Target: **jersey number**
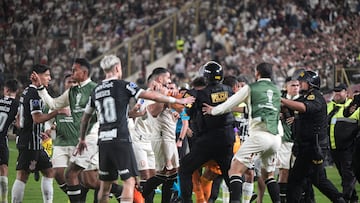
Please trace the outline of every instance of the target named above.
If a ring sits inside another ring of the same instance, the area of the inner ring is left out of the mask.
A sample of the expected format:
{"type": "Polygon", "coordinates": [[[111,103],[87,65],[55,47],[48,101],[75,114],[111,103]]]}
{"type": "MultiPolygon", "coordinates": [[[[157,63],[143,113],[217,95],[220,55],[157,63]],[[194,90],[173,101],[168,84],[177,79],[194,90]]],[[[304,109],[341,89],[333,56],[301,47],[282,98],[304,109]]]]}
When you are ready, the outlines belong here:
{"type": "Polygon", "coordinates": [[[24,107],[22,103],[19,107],[19,122],[20,128],[24,128],[24,107]]]}
{"type": "Polygon", "coordinates": [[[8,117],[8,114],[3,112],[0,112],[0,131],[1,133],[4,129],[4,127],[8,117]]]}
{"type": "Polygon", "coordinates": [[[102,124],[106,122],[108,123],[115,122],[117,119],[115,104],[115,102],[114,98],[110,97],[107,97],[103,99],[102,104],[98,101],[95,101],[95,105],[99,114],[99,120],[100,124],[102,124]]]}

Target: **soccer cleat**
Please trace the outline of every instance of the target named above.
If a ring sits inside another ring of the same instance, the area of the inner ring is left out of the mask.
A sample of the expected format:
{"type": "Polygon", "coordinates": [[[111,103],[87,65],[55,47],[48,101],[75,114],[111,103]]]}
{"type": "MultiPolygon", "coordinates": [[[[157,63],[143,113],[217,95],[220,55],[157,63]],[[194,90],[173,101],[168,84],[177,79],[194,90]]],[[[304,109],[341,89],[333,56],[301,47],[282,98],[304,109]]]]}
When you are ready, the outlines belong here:
{"type": "Polygon", "coordinates": [[[251,200],[250,198],[250,202],[253,202],[255,199],[256,201],[256,199],[258,195],[254,192],[252,195],[251,200]]]}

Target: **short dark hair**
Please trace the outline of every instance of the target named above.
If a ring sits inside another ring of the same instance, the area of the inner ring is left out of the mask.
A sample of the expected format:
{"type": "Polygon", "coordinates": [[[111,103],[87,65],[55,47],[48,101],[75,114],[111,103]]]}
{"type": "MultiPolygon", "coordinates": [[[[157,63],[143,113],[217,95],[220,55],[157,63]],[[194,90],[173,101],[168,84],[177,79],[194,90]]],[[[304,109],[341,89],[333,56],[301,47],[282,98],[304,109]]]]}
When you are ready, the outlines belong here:
{"type": "Polygon", "coordinates": [[[68,78],[72,76],[72,74],[66,74],[64,78],[64,83],[67,79],[68,78]]]}
{"type": "Polygon", "coordinates": [[[263,62],[263,63],[258,64],[256,68],[256,69],[260,74],[262,78],[270,78],[271,80],[272,76],[272,68],[273,64],[263,62]]]}
{"type": "Polygon", "coordinates": [[[158,67],[154,69],[151,74],[154,78],[157,78],[159,75],[164,74],[169,72],[169,70],[165,68],[161,67],[158,67]]]}
{"type": "Polygon", "coordinates": [[[234,86],[238,83],[238,81],[236,77],[234,76],[225,76],[223,82],[223,84],[228,86],[232,88],[234,86]]]}
{"type": "Polygon", "coordinates": [[[35,72],[39,74],[45,73],[47,70],[50,70],[50,67],[46,65],[42,64],[35,64],[32,68],[32,72],[35,72]]]}
{"type": "Polygon", "coordinates": [[[204,77],[198,77],[194,79],[191,84],[192,87],[200,87],[208,85],[206,83],[206,81],[204,77]]]}
{"type": "Polygon", "coordinates": [[[287,83],[293,80],[292,77],[288,76],[290,77],[286,77],[285,82],[286,83],[287,83]]]}
{"type": "Polygon", "coordinates": [[[18,89],[18,81],[14,79],[10,79],[6,81],[4,85],[4,87],[7,87],[10,91],[11,92],[16,92],[18,89]]]}
{"type": "Polygon", "coordinates": [[[89,61],[85,58],[75,58],[74,63],[80,64],[81,66],[85,67],[89,70],[91,69],[91,65],[89,61]]]}
{"type": "Polygon", "coordinates": [[[243,82],[247,84],[249,83],[247,79],[244,75],[241,75],[237,77],[238,82],[243,82]]]}
{"type": "Polygon", "coordinates": [[[151,82],[152,79],[153,81],[153,74],[150,74],[147,78],[147,83],[151,82]]]}

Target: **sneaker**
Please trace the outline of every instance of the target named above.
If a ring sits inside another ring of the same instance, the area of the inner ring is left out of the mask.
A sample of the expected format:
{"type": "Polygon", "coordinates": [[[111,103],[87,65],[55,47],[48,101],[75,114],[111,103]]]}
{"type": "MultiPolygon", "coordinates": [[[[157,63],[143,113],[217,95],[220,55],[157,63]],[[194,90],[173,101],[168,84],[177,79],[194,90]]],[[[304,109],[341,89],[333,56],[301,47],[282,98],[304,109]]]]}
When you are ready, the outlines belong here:
{"type": "Polygon", "coordinates": [[[252,201],[253,203],[254,199],[255,201],[258,195],[255,193],[253,193],[251,198],[250,201],[251,203],[252,201]]]}

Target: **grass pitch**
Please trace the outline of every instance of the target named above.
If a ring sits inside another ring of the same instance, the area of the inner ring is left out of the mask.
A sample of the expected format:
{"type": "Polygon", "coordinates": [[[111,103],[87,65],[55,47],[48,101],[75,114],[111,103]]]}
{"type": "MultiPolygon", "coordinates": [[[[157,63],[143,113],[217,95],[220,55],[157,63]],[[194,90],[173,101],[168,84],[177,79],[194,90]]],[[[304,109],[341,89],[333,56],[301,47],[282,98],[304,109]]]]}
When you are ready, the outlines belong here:
{"type": "MultiPolygon", "coordinates": [[[[24,197],[24,203],[38,203],[42,202],[41,187],[40,188],[41,183],[35,181],[33,175],[30,175],[29,179],[26,185],[24,197]]],[[[11,203],[11,192],[12,186],[16,176],[16,170],[15,170],[17,154],[18,153],[14,141],[9,141],[10,158],[9,165],[9,194],[8,199],[11,203]]],[[[334,183],[337,188],[341,190],[341,180],[335,167],[326,167],[328,178],[334,183]]],[[[64,192],[60,190],[55,180],[54,181],[54,203],[67,203],[68,201],[67,197],[64,192]]],[[[317,203],[326,203],[331,202],[326,197],[315,188],[315,198],[317,203]]],[[[87,202],[89,203],[93,202],[94,195],[92,190],[90,190],[87,197],[87,202]]],[[[265,203],[272,202],[266,190],[265,195],[263,202],[265,203]]],[[[161,194],[156,194],[154,201],[156,203],[161,203],[161,194]]],[[[222,194],[220,193],[218,198],[217,203],[222,203],[222,194]]],[[[357,183],[356,187],[358,195],[360,196],[360,187],[358,183],[357,183]]],[[[111,198],[110,203],[116,203],[117,201],[111,198]]],[[[193,198],[195,203],[195,198],[193,198]]],[[[256,192],[256,185],[255,190],[256,192]]]]}

